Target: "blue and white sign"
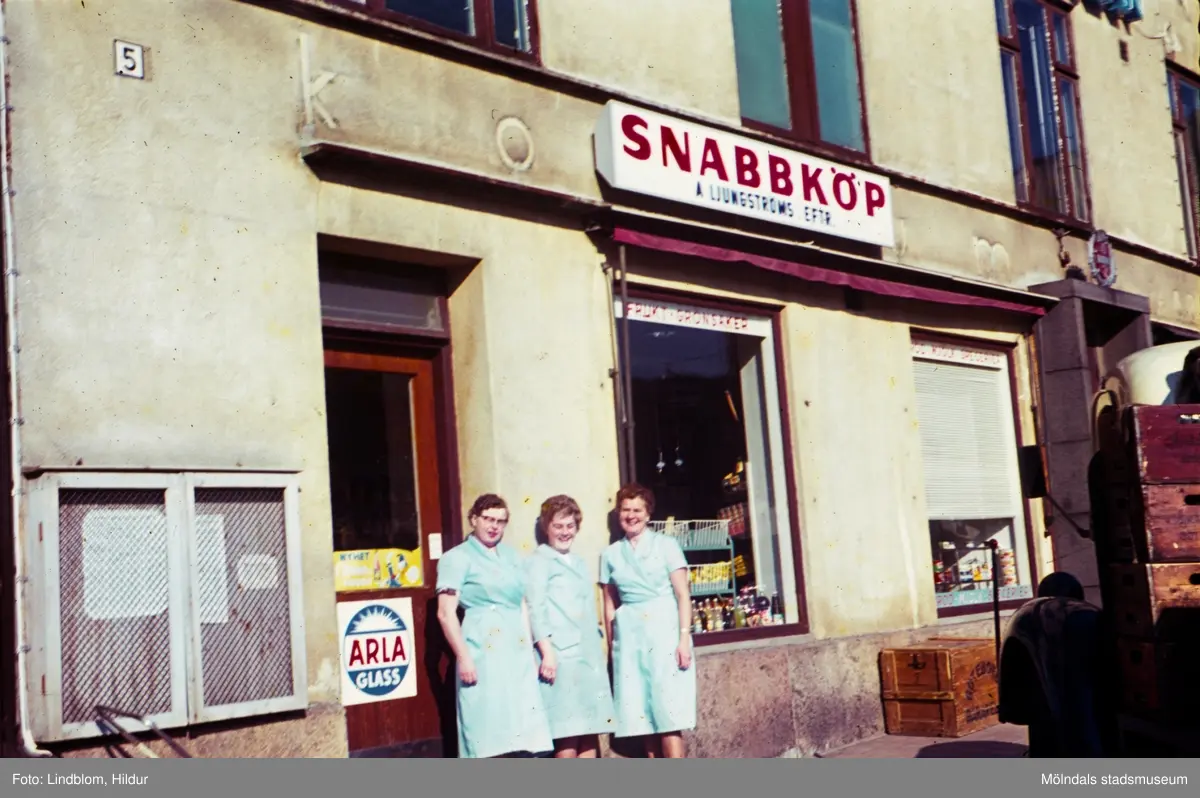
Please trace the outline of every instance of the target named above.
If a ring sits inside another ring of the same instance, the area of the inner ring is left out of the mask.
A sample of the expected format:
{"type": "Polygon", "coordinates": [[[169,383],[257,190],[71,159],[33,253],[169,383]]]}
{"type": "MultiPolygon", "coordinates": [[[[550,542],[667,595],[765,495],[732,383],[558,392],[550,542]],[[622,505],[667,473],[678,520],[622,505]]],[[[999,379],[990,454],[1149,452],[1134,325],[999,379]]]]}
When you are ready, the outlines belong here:
{"type": "Polygon", "coordinates": [[[414,640],[411,597],[342,603],[337,604],[339,625],[341,629],[342,703],[346,706],[412,697],[417,695],[414,640]]]}

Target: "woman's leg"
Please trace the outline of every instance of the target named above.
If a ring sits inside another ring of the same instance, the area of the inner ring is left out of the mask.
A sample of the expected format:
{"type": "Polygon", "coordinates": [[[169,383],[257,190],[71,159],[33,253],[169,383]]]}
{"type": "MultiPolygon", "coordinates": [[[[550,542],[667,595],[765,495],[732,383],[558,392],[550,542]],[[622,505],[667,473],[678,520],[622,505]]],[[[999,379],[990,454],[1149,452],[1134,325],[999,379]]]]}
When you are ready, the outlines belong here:
{"type": "Polygon", "coordinates": [[[686,758],[686,746],[681,732],[670,732],[662,735],[661,740],[661,746],[664,758],[686,758]]]}
{"type": "Polygon", "coordinates": [[[556,739],[554,742],[555,749],[554,758],[577,758],[579,755],[579,738],[575,737],[570,738],[556,739]]]}
{"type": "Polygon", "coordinates": [[[645,748],[647,758],[661,758],[663,754],[662,736],[655,734],[650,734],[645,736],[645,748]]]}
{"type": "Polygon", "coordinates": [[[591,735],[578,738],[577,758],[598,758],[599,754],[599,739],[597,735],[591,735]]]}

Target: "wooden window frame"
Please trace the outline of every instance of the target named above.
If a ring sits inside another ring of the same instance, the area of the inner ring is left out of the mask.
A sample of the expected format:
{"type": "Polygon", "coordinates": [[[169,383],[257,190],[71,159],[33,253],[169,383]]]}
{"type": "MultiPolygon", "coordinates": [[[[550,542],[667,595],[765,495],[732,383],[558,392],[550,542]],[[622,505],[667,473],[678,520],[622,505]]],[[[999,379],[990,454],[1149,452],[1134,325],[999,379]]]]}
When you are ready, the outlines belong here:
{"type": "Polygon", "coordinates": [[[1197,168],[1200,163],[1200,154],[1189,142],[1187,136],[1187,122],[1184,118],[1179,90],[1181,83],[1200,91],[1200,79],[1183,73],[1180,69],[1169,68],[1167,73],[1173,137],[1175,146],[1185,232],[1189,257],[1194,260],[1200,259],[1200,215],[1192,202],[1193,181],[1197,181],[1197,168]]]}
{"type": "MultiPolygon", "coordinates": [[[[1051,80],[1051,99],[1054,105],[1056,138],[1062,161],[1056,180],[1067,206],[1067,213],[1038,205],[1033,199],[1032,174],[1033,154],[1023,77],[1022,52],[1013,0],[996,0],[997,34],[1002,56],[1009,54],[1013,57],[1018,119],[1022,149],[1023,168],[1019,171],[1014,163],[1014,179],[1018,205],[1024,209],[1072,224],[1091,224],[1092,207],[1076,53],[1076,43],[1070,16],[1075,4],[1062,0],[1028,0],[1041,6],[1046,19],[1046,51],[1049,57],[1051,80]],[[1075,185],[1068,171],[1070,167],[1065,123],[1059,81],[1069,82],[1074,88],[1074,110],[1079,148],[1079,169],[1082,173],[1083,198],[1075,196],[1075,185]],[[1068,63],[1058,61],[1058,34],[1055,30],[1055,18],[1061,18],[1065,24],[1068,63]],[[999,26],[1000,6],[1006,12],[1010,36],[1006,36],[999,26]]],[[[1007,120],[1011,130],[1014,120],[1007,120]]]]}
{"type": "Polygon", "coordinates": [[[743,117],[742,125],[753,130],[813,145],[847,160],[869,163],[871,148],[863,75],[862,53],[857,10],[858,0],[849,0],[854,41],[860,116],[863,138],[863,150],[861,151],[824,141],[820,135],[820,123],[813,47],[810,0],[780,0],[781,31],[792,128],[784,128],[743,117]]]}
{"type": "Polygon", "coordinates": [[[537,21],[538,17],[537,0],[525,0],[527,6],[529,51],[522,51],[496,42],[494,27],[494,0],[469,0],[472,10],[475,34],[465,34],[439,26],[422,19],[386,9],[386,0],[329,0],[332,4],[352,9],[379,19],[395,23],[441,38],[468,45],[496,54],[540,65],[540,39],[537,21]]]}
{"type": "MultiPolygon", "coordinates": [[[[931,329],[913,328],[909,336],[912,343],[942,344],[947,346],[970,348],[992,352],[1004,356],[1008,372],[1008,397],[1011,408],[1015,443],[1018,450],[1030,442],[1021,422],[1020,393],[1017,375],[1017,358],[1018,342],[1007,342],[963,336],[931,329]]],[[[1022,493],[1020,500],[1020,506],[1024,523],[1024,538],[1030,584],[1035,596],[1040,577],[1040,573],[1030,500],[1022,493]]],[[[990,599],[976,605],[936,608],[939,619],[982,615],[993,612],[993,603],[990,599]]],[[[1014,611],[1033,598],[1001,601],[1000,611],[1014,611]]]]}

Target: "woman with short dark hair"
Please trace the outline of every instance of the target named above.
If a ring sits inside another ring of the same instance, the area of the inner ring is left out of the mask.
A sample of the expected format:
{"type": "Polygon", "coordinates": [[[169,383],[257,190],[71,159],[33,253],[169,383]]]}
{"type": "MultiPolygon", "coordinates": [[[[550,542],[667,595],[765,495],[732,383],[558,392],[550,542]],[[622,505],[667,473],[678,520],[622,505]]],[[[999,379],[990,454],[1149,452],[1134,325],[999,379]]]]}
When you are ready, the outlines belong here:
{"type": "Polygon", "coordinates": [[[446,552],[437,564],[438,619],[457,660],[457,715],[460,758],[481,758],[550,751],[553,747],[538,685],[537,669],[528,630],[523,563],[519,554],[501,541],[510,519],[506,501],[494,494],[484,494],[475,501],[467,515],[473,531],[464,542],[446,552]],[[460,604],[466,611],[461,626],[456,613],[460,604]]]}

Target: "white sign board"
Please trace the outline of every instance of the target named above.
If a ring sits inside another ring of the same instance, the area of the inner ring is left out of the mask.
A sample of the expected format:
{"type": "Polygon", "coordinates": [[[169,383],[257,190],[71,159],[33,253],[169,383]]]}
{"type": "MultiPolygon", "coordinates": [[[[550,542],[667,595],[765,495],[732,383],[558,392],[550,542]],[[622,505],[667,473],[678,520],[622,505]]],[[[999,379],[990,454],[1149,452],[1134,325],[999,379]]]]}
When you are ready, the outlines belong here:
{"type": "Polygon", "coordinates": [[[855,168],[612,101],[605,106],[594,133],[596,170],[612,188],[679,202],[741,217],[748,217],[885,247],[895,246],[890,180],[855,168]]]}
{"type": "Polygon", "coordinates": [[[411,597],[339,603],[337,609],[341,640],[342,705],[347,706],[415,697],[417,679],[415,641],[411,597]]]}

